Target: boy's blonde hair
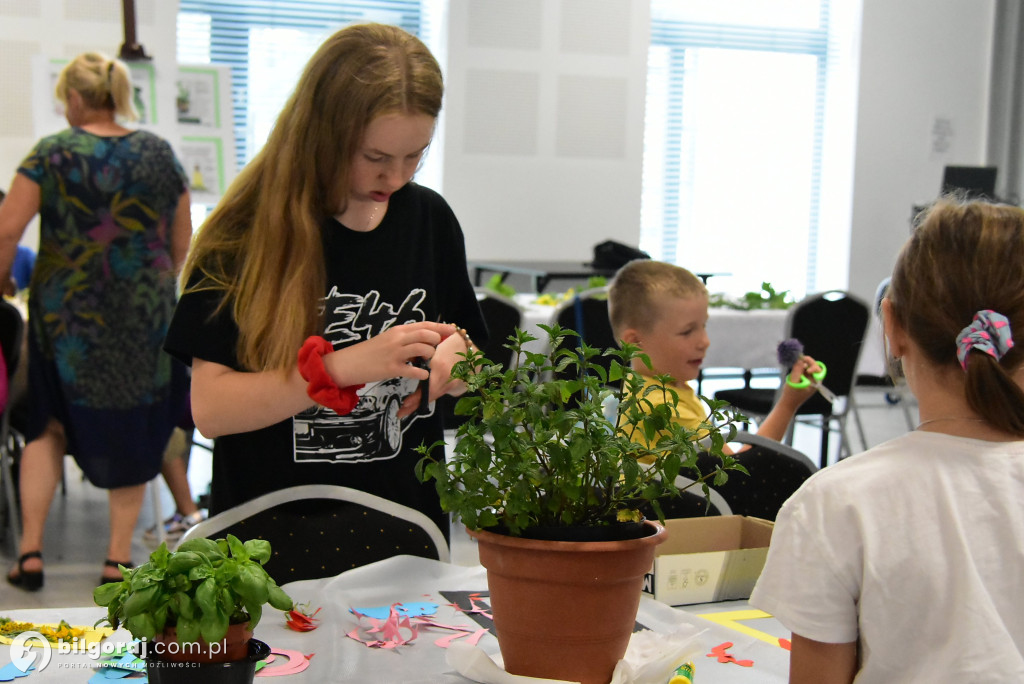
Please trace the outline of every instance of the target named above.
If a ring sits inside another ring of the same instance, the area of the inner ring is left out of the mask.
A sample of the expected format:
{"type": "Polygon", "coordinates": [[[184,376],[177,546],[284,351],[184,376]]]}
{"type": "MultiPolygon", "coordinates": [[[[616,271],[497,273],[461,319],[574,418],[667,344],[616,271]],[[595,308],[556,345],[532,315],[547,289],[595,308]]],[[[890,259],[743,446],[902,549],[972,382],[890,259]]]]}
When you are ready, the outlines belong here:
{"type": "Polygon", "coordinates": [[[351,162],[369,123],[379,116],[389,113],[439,115],[444,85],[440,67],[428,48],[416,37],[399,28],[379,23],[348,26],[329,37],[312,57],[261,151],[244,167],[194,239],[182,276],[183,283],[200,276],[193,288],[223,291],[221,307],[230,305],[239,328],[238,359],[243,368],[254,371],[292,368],[305,337],[323,332],[319,306],[325,294],[326,270],[320,235],[325,218],[344,211],[350,189],[351,162]]]}
{"type": "Polygon", "coordinates": [[[700,279],[686,269],[669,263],[646,259],[631,261],[620,269],[614,278],[609,290],[608,300],[610,321],[616,338],[621,340],[626,329],[649,330],[659,314],[657,305],[667,297],[688,298],[700,296],[707,297],[707,289],[700,279]]]}
{"type": "Polygon", "coordinates": [[[133,90],[130,72],[124,63],[97,52],[87,52],[77,56],[61,70],[55,88],[55,96],[66,108],[69,88],[78,91],[88,108],[97,110],[110,109],[121,119],[132,121],[137,120],[138,116],[133,103],[133,90]]]}

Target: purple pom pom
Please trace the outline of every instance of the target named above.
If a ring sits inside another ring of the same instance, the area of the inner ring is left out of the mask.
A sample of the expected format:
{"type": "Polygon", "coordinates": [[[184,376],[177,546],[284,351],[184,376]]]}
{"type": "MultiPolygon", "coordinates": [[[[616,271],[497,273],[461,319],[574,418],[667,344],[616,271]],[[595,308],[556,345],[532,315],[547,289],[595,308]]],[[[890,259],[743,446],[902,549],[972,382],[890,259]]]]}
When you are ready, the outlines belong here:
{"type": "Polygon", "coordinates": [[[803,354],[804,349],[802,344],[797,338],[791,338],[780,342],[777,348],[777,357],[780,365],[786,367],[791,367],[803,354]]]}

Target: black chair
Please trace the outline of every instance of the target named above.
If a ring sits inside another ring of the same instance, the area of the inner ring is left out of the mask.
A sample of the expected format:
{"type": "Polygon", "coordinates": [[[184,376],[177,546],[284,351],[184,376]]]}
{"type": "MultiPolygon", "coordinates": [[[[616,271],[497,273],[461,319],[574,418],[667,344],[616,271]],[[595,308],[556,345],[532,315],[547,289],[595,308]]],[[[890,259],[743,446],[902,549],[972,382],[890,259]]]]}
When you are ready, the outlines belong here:
{"type": "MultiPolygon", "coordinates": [[[[610,348],[618,348],[618,343],[612,330],[608,311],[607,286],[582,291],[573,298],[559,305],[553,313],[552,320],[560,326],[574,330],[581,337],[569,336],[562,341],[560,347],[578,349],[581,342],[600,351],[610,348]]],[[[601,355],[591,358],[592,362],[608,370],[612,359],[601,355]]]]}
{"type": "MultiPolygon", "coordinates": [[[[856,380],[857,387],[881,388],[885,395],[885,402],[890,405],[900,405],[909,431],[913,431],[916,424],[913,418],[909,404],[915,401],[907,386],[904,378],[900,377],[894,380],[887,358],[886,363],[886,375],[880,376],[859,373],[856,380]]],[[[876,290],[874,302],[872,323],[878,325],[875,331],[875,325],[871,326],[873,333],[881,335],[884,330],[881,313],[881,307],[882,301],[887,294],[891,278],[886,276],[880,283],[876,290]]],[[[888,349],[882,350],[888,355],[888,349]]]]}
{"type": "Polygon", "coordinates": [[[784,444],[753,433],[739,432],[732,441],[750,445],[752,447],[735,455],[736,460],[748,470],[749,476],[739,472],[730,472],[726,482],[715,488],[728,504],[733,514],[754,517],[774,521],[782,505],[818,468],[805,454],[784,444]]]}
{"type": "MultiPolygon", "coordinates": [[[[851,294],[840,291],[829,291],[808,297],[792,307],[787,318],[787,337],[799,339],[803,345],[805,353],[826,364],[827,374],[823,384],[837,396],[837,403],[833,404],[817,393],[805,402],[797,412],[797,422],[811,422],[822,430],[820,465],[827,464],[829,435],[835,429],[841,436],[841,458],[852,453],[846,431],[847,414],[853,413],[862,446],[866,447],[866,441],[852,392],[856,377],[857,365],[870,318],[870,310],[867,304],[851,294]],[[804,419],[812,416],[818,417],[810,421],[804,419]]],[[[780,390],[751,388],[717,391],[714,398],[726,401],[749,417],[763,417],[770,412],[780,390]]],[[[792,430],[791,426],[786,442],[792,444],[792,430]]],[[[788,369],[783,369],[782,381],[788,369]]]]}
{"type": "MultiPolygon", "coordinates": [[[[732,515],[735,513],[727,500],[717,488],[709,487],[709,497],[705,498],[702,488],[691,479],[681,475],[676,478],[675,484],[681,491],[675,496],[658,498],[658,502],[666,518],[683,518],[732,515]]],[[[646,503],[639,508],[642,514],[649,519],[656,520],[658,517],[650,503],[646,503]]]]}
{"type": "MultiPolygon", "coordinates": [[[[493,291],[482,288],[476,288],[478,302],[488,330],[487,342],[480,346],[480,350],[489,361],[507,366],[512,360],[511,351],[504,346],[517,328],[521,327],[523,320],[523,310],[515,301],[493,291]]],[[[453,410],[459,398],[445,395],[437,400],[435,410],[441,413],[445,430],[454,430],[466,420],[463,416],[457,416],[453,410]]]]}
{"type": "Polygon", "coordinates": [[[3,483],[4,492],[2,512],[8,524],[0,528],[9,528],[15,551],[19,545],[20,529],[18,496],[15,482],[16,462],[24,445],[21,435],[11,427],[11,413],[15,404],[14,387],[14,376],[19,363],[25,329],[25,323],[19,310],[7,300],[0,300],[0,351],[2,351],[7,373],[8,395],[0,420],[0,479],[3,483]]]}
{"type": "Polygon", "coordinates": [[[421,512],[371,494],[345,487],[330,485],[301,485],[269,493],[216,515],[190,528],[181,541],[197,537],[220,538],[230,533],[243,541],[258,538],[270,541],[273,556],[263,567],[280,584],[301,580],[334,576],[344,571],[398,555],[411,555],[448,562],[449,550],[444,535],[434,522],[421,512]]]}

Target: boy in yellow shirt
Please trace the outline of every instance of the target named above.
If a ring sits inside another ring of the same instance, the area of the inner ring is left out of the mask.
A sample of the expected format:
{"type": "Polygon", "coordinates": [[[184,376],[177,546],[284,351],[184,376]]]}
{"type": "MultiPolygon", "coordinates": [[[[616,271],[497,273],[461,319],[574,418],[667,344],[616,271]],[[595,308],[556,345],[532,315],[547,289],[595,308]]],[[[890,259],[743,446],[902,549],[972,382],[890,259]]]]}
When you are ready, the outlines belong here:
{"type": "MultiPolygon", "coordinates": [[[[695,430],[707,417],[707,410],[688,383],[697,378],[710,342],[706,329],[708,318],[708,293],[703,283],[688,270],[668,263],[645,259],[630,262],[617,273],[610,287],[608,297],[610,321],[617,340],[637,345],[649,357],[651,368],[638,358],[633,360],[633,368],[644,376],[647,385],[657,382],[653,376],[669,375],[676,381],[670,386],[677,392],[676,422],[695,430]]],[[[798,389],[784,382],[781,397],[758,427],[757,434],[781,442],[797,410],[817,390],[812,386],[798,389]]],[[[805,355],[796,360],[790,375],[794,379],[822,370],[813,358],[805,355]]],[[[653,404],[662,401],[662,393],[653,392],[646,396],[653,404]]]]}

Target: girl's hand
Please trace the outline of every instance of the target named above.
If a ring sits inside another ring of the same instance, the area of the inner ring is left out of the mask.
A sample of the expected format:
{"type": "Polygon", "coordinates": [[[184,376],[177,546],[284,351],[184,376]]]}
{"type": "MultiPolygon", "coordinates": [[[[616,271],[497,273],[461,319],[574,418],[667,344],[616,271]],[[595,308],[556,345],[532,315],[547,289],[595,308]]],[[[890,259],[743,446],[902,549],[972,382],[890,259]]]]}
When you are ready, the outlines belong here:
{"type": "MultiPolygon", "coordinates": [[[[466,391],[465,382],[450,379],[452,369],[455,363],[465,359],[459,355],[467,352],[465,341],[458,333],[448,335],[435,350],[433,356],[430,360],[430,377],[427,385],[429,393],[428,401],[435,401],[446,393],[457,397],[466,391]]],[[[416,390],[404,399],[397,415],[401,418],[412,414],[419,408],[424,390],[424,383],[420,383],[416,390]]],[[[451,333],[450,325],[447,333],[451,333]]]]}
{"type": "Polygon", "coordinates": [[[446,338],[437,348],[433,357],[430,362],[430,402],[446,394],[458,397],[466,391],[466,387],[463,381],[451,379],[451,373],[454,366],[457,362],[465,360],[464,354],[468,351],[465,340],[460,334],[455,333],[446,338]]]}
{"type": "Polygon", "coordinates": [[[413,366],[410,362],[419,358],[431,360],[444,336],[451,333],[451,326],[443,323],[420,322],[404,325],[397,325],[370,339],[332,352],[324,356],[325,367],[332,378],[341,388],[398,377],[405,377],[424,380],[430,375],[427,370],[413,366]]]}

